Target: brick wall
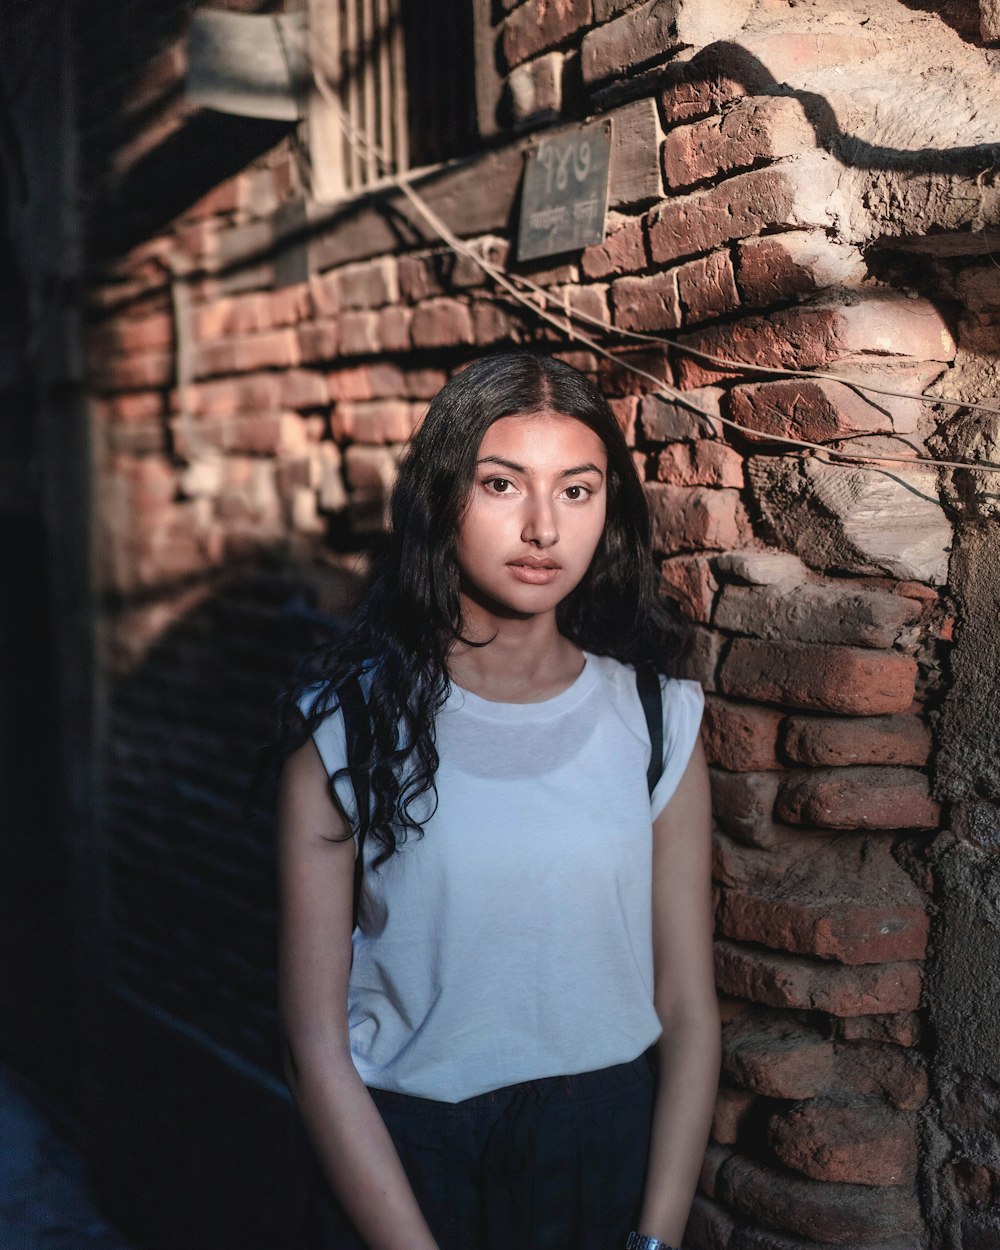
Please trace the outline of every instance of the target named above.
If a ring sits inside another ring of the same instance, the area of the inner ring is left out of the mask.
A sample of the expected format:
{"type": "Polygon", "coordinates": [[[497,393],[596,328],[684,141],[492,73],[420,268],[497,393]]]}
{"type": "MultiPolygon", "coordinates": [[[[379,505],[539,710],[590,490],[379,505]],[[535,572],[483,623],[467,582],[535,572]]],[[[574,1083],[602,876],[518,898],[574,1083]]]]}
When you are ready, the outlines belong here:
{"type": "MultiPolygon", "coordinates": [[[[942,495],[936,474],[911,462],[941,449],[993,458],[982,423],[956,442],[953,410],[854,386],[969,400],[991,384],[996,305],[990,268],[962,260],[975,212],[986,238],[1000,211],[980,178],[978,208],[959,207],[980,166],[956,159],[951,125],[971,150],[990,140],[989,121],[962,122],[983,85],[984,55],[961,30],[891,2],[826,23],[796,7],[615,0],[505,0],[492,33],[504,86],[491,150],[421,181],[421,190],[466,241],[594,319],[612,360],[571,342],[493,288],[475,264],[450,253],[392,190],[342,207],[296,210],[308,193],[288,138],[117,258],[103,260],[90,281],[89,389],[97,442],[106,671],[112,694],[109,758],[117,984],[123,993],[264,1072],[273,1067],[272,907],[267,836],[236,819],[254,742],[263,736],[270,698],[314,611],[344,612],[360,555],[381,526],[396,459],[431,395],[467,359],[508,342],[538,344],[593,374],[613,402],[646,480],[664,589],[684,623],[684,671],[704,682],[716,818],[717,974],[725,1009],[723,1082],[689,1243],[700,1250],[796,1250],[833,1245],[880,1250],[989,1245],[999,1160],[979,1143],[986,1126],[958,1083],[974,1073],[987,1106],[998,1091],[995,1060],[944,1066],[934,1038],[954,1027],[958,973],[939,958],[924,990],[930,919],[955,925],[996,844],[984,835],[964,859],[942,828],[940,804],[976,791],[976,780],[932,786],[957,608],[951,544],[992,519],[988,484],[973,510],[961,481],[942,495]],[[615,124],[608,233],[603,244],[525,267],[512,258],[510,225],[525,136],[547,122],[609,112],[615,124]],[[865,110],[891,73],[907,73],[947,61],[963,83],[950,114],[929,85],[904,92],[908,132],[885,97],[879,123],[865,110]],[[707,415],[698,417],[622,367],[626,360],[679,389],[707,415]],[[780,440],[805,440],[869,459],[842,464],[780,440]],[[940,235],[951,258],[930,272],[918,248],[940,235]],[[721,365],[665,347],[665,341],[747,365],[721,365]],[[760,367],[811,372],[808,378],[764,375],[760,367]],[[628,342],[623,331],[654,334],[659,343],[628,342]]],[[[949,713],[947,750],[965,759],[985,720],[949,713]]],[[[981,560],[985,588],[959,621],[959,643],[999,584],[981,560]]]]}

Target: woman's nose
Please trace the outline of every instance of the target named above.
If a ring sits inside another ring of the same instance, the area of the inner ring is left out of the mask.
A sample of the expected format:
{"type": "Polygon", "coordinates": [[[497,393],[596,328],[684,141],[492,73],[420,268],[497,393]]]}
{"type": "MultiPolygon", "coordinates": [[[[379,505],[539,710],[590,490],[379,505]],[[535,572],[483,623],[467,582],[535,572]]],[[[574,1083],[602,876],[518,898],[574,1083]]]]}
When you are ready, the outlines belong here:
{"type": "Polygon", "coordinates": [[[543,548],[553,545],[559,538],[554,509],[550,500],[539,499],[528,502],[527,513],[521,535],[521,540],[543,548]]]}

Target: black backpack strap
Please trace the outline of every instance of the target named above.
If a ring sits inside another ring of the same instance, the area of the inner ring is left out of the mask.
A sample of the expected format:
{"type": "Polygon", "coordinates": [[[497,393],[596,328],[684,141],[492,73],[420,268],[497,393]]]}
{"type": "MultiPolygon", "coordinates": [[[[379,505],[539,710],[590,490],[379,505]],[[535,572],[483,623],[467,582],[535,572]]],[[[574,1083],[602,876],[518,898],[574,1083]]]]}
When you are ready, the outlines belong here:
{"type": "Polygon", "coordinates": [[[354,793],[358,818],[357,829],[357,845],[354,876],[353,903],[353,921],[357,926],[364,868],[364,846],[370,823],[370,776],[367,764],[372,746],[372,734],[370,717],[360,682],[357,678],[351,678],[338,689],[338,697],[345,725],[347,764],[354,793]]]}
{"type": "Polygon", "coordinates": [[[641,666],[636,669],[636,682],[638,694],[643,708],[650,740],[651,754],[647,774],[648,790],[650,797],[663,772],[663,714],[662,691],[658,672],[650,666],[641,666]]]}

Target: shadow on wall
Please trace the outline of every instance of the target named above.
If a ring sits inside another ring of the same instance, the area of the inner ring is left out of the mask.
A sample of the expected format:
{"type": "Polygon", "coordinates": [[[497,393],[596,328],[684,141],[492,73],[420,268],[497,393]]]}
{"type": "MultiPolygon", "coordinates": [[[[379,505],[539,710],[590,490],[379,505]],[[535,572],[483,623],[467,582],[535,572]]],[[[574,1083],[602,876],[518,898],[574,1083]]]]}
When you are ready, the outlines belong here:
{"type": "Polygon", "coordinates": [[[311,1162],[281,1079],[276,1018],[276,909],[269,786],[253,789],[262,745],[273,731],[275,700],[297,661],[331,627],[330,606],[344,607],[342,585],[325,601],[314,571],[290,568],[226,574],[187,605],[144,653],[135,631],[150,621],[143,609],[125,614],[115,629],[123,655],[131,651],[135,662],[113,689],[110,720],[106,826],[112,912],[104,1044],[95,1048],[104,1114],[96,1125],[93,1158],[104,1199],[113,1217],[146,1246],[210,1245],[217,1249],[281,1248],[293,1228],[312,1174],[311,1162]],[[197,1151],[198,1169],[191,1170],[191,1148],[197,1151]]]}

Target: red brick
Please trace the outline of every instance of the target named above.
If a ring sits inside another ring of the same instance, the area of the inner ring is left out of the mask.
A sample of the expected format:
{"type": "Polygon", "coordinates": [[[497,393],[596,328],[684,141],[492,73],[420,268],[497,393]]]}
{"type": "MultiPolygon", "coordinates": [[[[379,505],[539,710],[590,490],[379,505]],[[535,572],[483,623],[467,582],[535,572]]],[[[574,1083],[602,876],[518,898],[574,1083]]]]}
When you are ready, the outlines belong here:
{"type": "Polygon", "coordinates": [[[754,1095],[746,1091],[721,1086],[717,1095],[711,1130],[712,1139],[720,1145],[734,1145],[739,1139],[742,1124],[751,1108],[756,1101],[754,1095]]]}
{"type": "Polygon", "coordinates": [[[740,304],[740,298],[735,285],[732,264],[727,251],[713,253],[682,265],[675,271],[679,301],[684,324],[688,325],[711,319],[736,310],[740,304]]]}
{"type": "Polygon", "coordinates": [[[339,314],[340,308],[339,290],[337,284],[337,273],[314,276],[311,280],[309,288],[312,305],[313,316],[319,318],[334,318],[339,314]]]}
{"type": "Polygon", "coordinates": [[[772,225],[825,227],[831,224],[830,198],[836,186],[837,166],[827,158],[798,159],[737,175],[713,187],[668,199],[648,215],[648,242],[651,259],[657,263],[669,263],[681,257],[714,250],[727,242],[756,235],[772,225]]]}
{"type": "Polygon", "coordinates": [[[313,363],[335,359],[340,350],[340,330],[339,321],[331,319],[302,324],[297,331],[300,355],[302,363],[313,363]]]}
{"type": "Polygon", "coordinates": [[[923,766],[929,758],[932,742],[930,728],[915,716],[881,716],[861,719],[806,717],[793,717],[788,720],[784,749],[791,760],[810,765],[840,766],[851,765],[900,765],[923,766]]]}
{"type": "Polygon", "coordinates": [[[396,260],[392,257],[382,257],[375,260],[346,266],[334,273],[339,306],[346,309],[370,309],[396,303],[399,299],[399,286],[396,260]]]}
{"type": "Polygon", "coordinates": [[[749,523],[738,492],[732,489],[684,488],[649,482],[645,487],[651,513],[653,550],[669,555],[685,550],[722,549],[744,545],[749,535],[749,523]]]}
{"type": "Polygon", "coordinates": [[[302,283],[266,292],[263,297],[267,308],[269,324],[276,327],[297,325],[313,317],[313,309],[311,291],[308,284],[302,283]]]}
{"type": "Polygon", "coordinates": [[[680,45],[675,30],[677,5],[670,0],[646,0],[630,11],[588,32],[581,46],[581,65],[584,81],[590,86],[611,78],[624,77],[639,65],[657,59],[662,59],[680,45]]]}
{"type": "Polygon", "coordinates": [[[890,900],[873,904],[835,898],[762,897],[742,890],[723,890],[717,915],[718,932],[729,939],[748,941],[793,954],[812,955],[850,965],[872,964],[924,958],[928,927],[926,912],[920,907],[895,904],[890,900]]]}
{"type": "Polygon", "coordinates": [[[611,289],[614,325],[627,329],[645,331],[678,329],[682,323],[675,272],[669,271],[645,277],[623,277],[612,283],[611,289]]]}
{"type": "Polygon", "coordinates": [[[729,395],[729,416],[743,427],[761,434],[819,442],[829,441],[866,433],[891,433],[894,428],[892,415],[881,407],[869,403],[851,388],[835,381],[796,379],[737,386],[729,395]]]}
{"type": "Polygon", "coordinates": [[[562,313],[572,314],[585,319],[588,327],[594,325],[605,327],[610,323],[607,294],[609,288],[602,284],[594,284],[583,286],[573,284],[552,287],[548,290],[555,302],[548,305],[549,312],[558,315],[562,313]]]}
{"type": "Polygon", "coordinates": [[[646,253],[644,221],[640,218],[630,218],[611,225],[607,237],[600,244],[593,244],[582,250],[581,263],[584,274],[591,279],[638,272],[646,268],[648,263],[646,253]]]}
{"type": "Polygon", "coordinates": [[[403,393],[414,399],[432,399],[447,381],[447,374],[443,370],[431,368],[407,369],[404,374],[404,386],[403,393]]]}
{"type": "Polygon", "coordinates": [[[724,392],[719,388],[712,387],[685,396],[692,406],[656,395],[646,395],[641,400],[640,423],[643,434],[650,441],[655,442],[694,439],[709,436],[719,440],[723,435],[723,428],[716,419],[719,414],[720,399],[724,392]]]}
{"type": "Polygon", "coordinates": [[[286,425],[281,413],[265,413],[256,415],[242,415],[227,419],[222,417],[199,419],[192,429],[189,422],[175,418],[169,422],[177,455],[189,456],[197,449],[207,446],[221,451],[254,454],[275,453],[281,444],[286,432],[286,425]]]}
{"type": "Polygon", "coordinates": [[[913,1183],[916,1179],[918,1158],[916,1117],[911,1113],[892,1111],[876,1103],[845,1105],[822,1098],[774,1115],[769,1122],[768,1138],[777,1158],[787,1166],[816,1180],[887,1186],[913,1183]]]}
{"type": "Polygon", "coordinates": [[[714,767],[710,771],[714,815],[723,829],[741,842],[753,846],[771,846],[778,837],[772,819],[774,805],[781,774],[766,771],[754,772],[721,772],[714,767]]]}
{"type": "Polygon", "coordinates": [[[415,308],[411,325],[411,335],[414,349],[435,348],[474,344],[476,340],[470,310],[467,304],[451,298],[440,298],[426,301],[415,308]]]}
{"type": "Polygon", "coordinates": [[[528,122],[539,122],[557,119],[561,113],[564,54],[559,52],[552,52],[536,58],[515,68],[508,76],[507,83],[512,114],[516,129],[520,129],[528,122]]]}
{"type": "Polygon", "coordinates": [[[627,445],[631,448],[635,448],[639,400],[635,395],[619,399],[612,398],[608,401],[611,408],[625,437],[627,445]]]}
{"type": "Polygon", "coordinates": [[[722,107],[743,96],[747,90],[738,76],[728,76],[709,66],[703,52],[690,61],[674,63],[666,67],[660,101],[661,118],[666,128],[719,112],[722,107]]]}
{"type": "Polygon", "coordinates": [[[893,1044],[905,1048],[913,1048],[919,1045],[923,1033],[920,1016],[916,1013],[901,1013],[893,1015],[860,1017],[839,1021],[839,1036],[845,1041],[869,1041],[893,1044]]]}
{"type": "MultiPolygon", "coordinates": [[[[951,360],[956,347],[940,314],[928,301],[907,298],[900,293],[881,291],[860,296],[852,303],[823,303],[786,309],[765,317],[747,317],[727,327],[710,327],[680,340],[683,344],[730,360],[781,368],[820,368],[852,355],[893,355],[920,360],[951,360]]],[[[682,358],[678,369],[684,388],[710,385],[734,372],[682,358]]]]}
{"type": "Polygon", "coordinates": [[[718,987],[727,993],[773,1007],[801,1010],[820,1010],[836,1016],[864,1015],[916,1010],[920,1002],[921,985],[920,964],[907,962],[853,967],[741,946],[726,939],[716,942],[716,976],[718,987]]]}
{"type": "Polygon", "coordinates": [[[696,625],[687,626],[673,634],[674,644],[670,649],[670,653],[676,664],[677,676],[697,681],[707,690],[715,690],[720,646],[719,634],[696,625]]]}
{"type": "Polygon", "coordinates": [[[879,1098],[900,1110],[920,1110],[929,1098],[929,1080],[922,1056],[914,1050],[871,1042],[860,1041],[835,1045],[833,1075],[830,1088],[832,1093],[845,1100],[861,1097],[879,1098]]]}
{"type": "Polygon", "coordinates": [[[402,306],[393,306],[380,310],[376,336],[385,352],[408,352],[412,346],[410,329],[412,314],[411,310],[402,306]]]}
{"type": "Polygon", "coordinates": [[[613,360],[601,357],[597,365],[597,377],[601,390],[608,395],[624,396],[637,394],[642,395],[658,384],[672,385],[673,375],[667,351],[660,347],[647,347],[640,349],[631,348],[615,352],[613,360]],[[632,370],[640,370],[641,376],[632,370]],[[625,363],[631,368],[624,368],[625,363]]]}
{"type": "Polygon", "coordinates": [[[476,301],[471,306],[473,333],[476,344],[480,346],[490,346],[497,343],[515,341],[521,337],[523,323],[520,307],[510,304],[504,305],[493,299],[476,301]]]}
{"type": "Polygon", "coordinates": [[[282,329],[265,332],[248,337],[225,340],[215,343],[206,344],[199,348],[196,357],[196,370],[198,374],[242,373],[271,368],[289,368],[300,363],[299,345],[295,330],[282,329]]]}
{"type": "Polygon", "coordinates": [[[801,103],[792,97],[766,96],[741,100],[724,113],[712,116],[687,126],[679,126],[668,134],[663,146],[663,167],[668,186],[672,188],[687,187],[739,169],[747,169],[765,160],[771,161],[816,147],[816,130],[805,118],[801,103]]]}
{"type": "Polygon", "coordinates": [[[757,1094],[772,1098],[797,1099],[810,1098],[825,1089],[832,1077],[834,1062],[834,1045],[818,1032],[793,1018],[770,1011],[765,1012],[755,1009],[741,1014],[723,1029],[722,1070],[726,1079],[757,1094]]]}
{"type": "Polygon", "coordinates": [[[89,362],[89,381],[94,388],[101,391],[145,390],[169,386],[174,379],[175,361],[172,352],[158,352],[93,359],[89,362]]]}
{"type": "Polygon", "coordinates": [[[716,486],[742,488],[744,484],[743,473],[743,461],[739,453],[724,443],[713,440],[699,440],[692,443],[675,443],[665,448],[659,455],[657,473],[659,480],[675,486],[716,486]]]}
{"type": "Polygon", "coordinates": [[[505,19],[503,30],[503,51],[508,67],[514,67],[533,56],[568,41],[575,34],[594,20],[591,0],[528,0],[505,19]]]}
{"type": "Polygon", "coordinates": [[[375,355],[382,349],[378,337],[379,314],[369,309],[343,312],[340,317],[340,350],[344,355],[351,356],[375,355]]]}
{"type": "Polygon", "coordinates": [[[721,687],[725,693],[761,702],[772,702],[792,707],[857,715],[900,712],[909,709],[915,696],[917,665],[912,657],[890,652],[875,652],[854,647],[816,645],[792,642],[770,642],[739,638],[733,640],[721,670],[721,687]]]}
{"type": "Polygon", "coordinates": [[[301,369],[292,369],[280,374],[279,401],[283,407],[300,409],[314,407],[325,407],[329,401],[328,385],[325,377],[322,373],[301,369]]]}
{"type": "Polygon", "coordinates": [[[709,696],[706,700],[702,729],[702,737],[709,763],[731,771],[763,771],[781,768],[777,755],[777,738],[784,713],[750,704],[735,703],[715,696],[709,696]]]}
{"type": "Polygon", "coordinates": [[[793,298],[800,298],[828,288],[857,286],[867,276],[867,268],[858,250],[848,245],[835,242],[820,232],[790,231],[758,238],[741,240],[735,248],[735,281],[743,303],[751,307],[764,307],[793,298]]]}
{"type": "Polygon", "coordinates": [[[930,797],[928,777],[916,769],[859,766],[830,769],[815,769],[791,775],[783,782],[776,801],[776,813],[781,820],[835,828],[890,829],[915,828],[936,828],[940,818],[939,805],[930,797]]]}
{"type": "Polygon", "coordinates": [[[410,437],[415,426],[419,406],[400,400],[376,400],[367,402],[340,402],[335,407],[331,426],[334,437],[339,440],[346,439],[360,443],[403,443],[410,437]]]}
{"type": "Polygon", "coordinates": [[[280,405],[282,378],[274,372],[222,380],[203,382],[189,388],[186,403],[189,410],[196,414],[211,416],[225,416],[235,412],[257,413],[274,409],[280,405]]]}
{"type": "Polygon", "coordinates": [[[811,643],[826,642],[888,649],[898,639],[903,629],[918,617],[919,611],[912,602],[890,594],[859,589],[856,584],[846,582],[842,585],[756,586],[727,585],[720,596],[715,622],[719,628],[768,640],[792,640],[811,643]]]}
{"type": "MultiPolygon", "coordinates": [[[[919,1198],[910,1186],[872,1187],[865,1185],[836,1184],[793,1175],[734,1154],[723,1168],[719,1178],[719,1197],[767,1230],[779,1228],[809,1243],[862,1245],[876,1249],[871,1242],[892,1239],[897,1245],[918,1245],[924,1236],[919,1198]]],[[[776,1240],[770,1230],[758,1246],[783,1250],[795,1241],[776,1240]]],[[[750,1250],[748,1242],[740,1250],[750,1250]]]]}
{"type": "Polygon", "coordinates": [[[121,393],[111,396],[103,407],[111,421],[125,424],[155,421],[165,415],[166,407],[166,398],[162,391],[121,393]]]}
{"type": "Polygon", "coordinates": [[[685,1234],[685,1242],[698,1250],[728,1250],[731,1238],[736,1226],[731,1214],[699,1192],[693,1200],[685,1234]]]}
{"type": "Polygon", "coordinates": [[[91,351],[128,355],[172,347],[174,337],[173,317],[166,313],[144,316],[134,316],[122,315],[113,320],[100,323],[90,328],[87,338],[91,351]]]}
{"type": "Polygon", "coordinates": [[[703,557],[681,556],[664,561],[661,566],[660,594],[674,602],[685,620],[707,622],[710,618],[714,594],[718,589],[709,561],[703,557]]]}

